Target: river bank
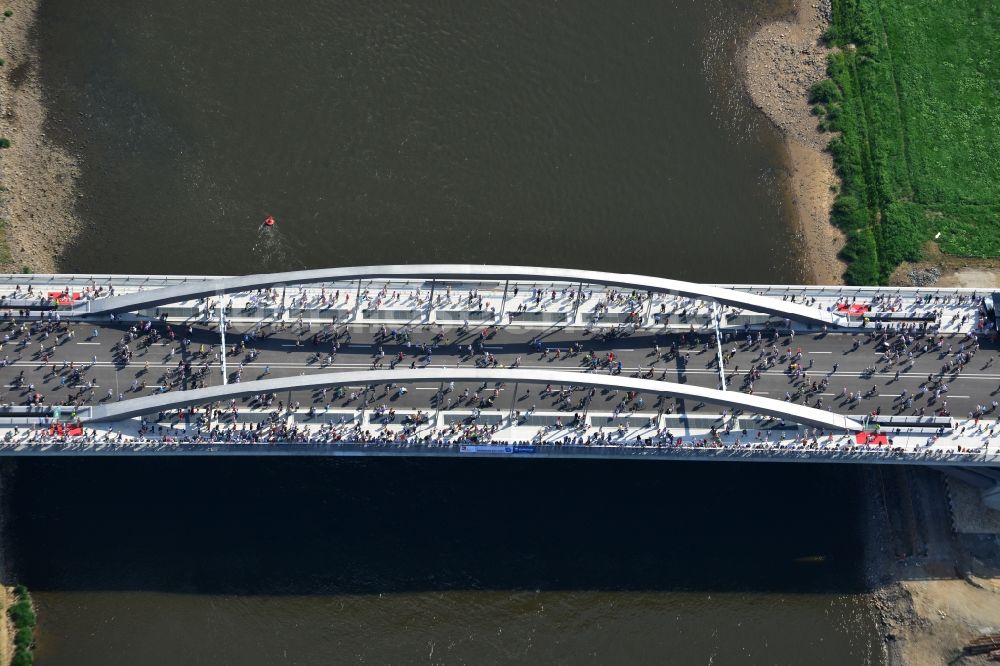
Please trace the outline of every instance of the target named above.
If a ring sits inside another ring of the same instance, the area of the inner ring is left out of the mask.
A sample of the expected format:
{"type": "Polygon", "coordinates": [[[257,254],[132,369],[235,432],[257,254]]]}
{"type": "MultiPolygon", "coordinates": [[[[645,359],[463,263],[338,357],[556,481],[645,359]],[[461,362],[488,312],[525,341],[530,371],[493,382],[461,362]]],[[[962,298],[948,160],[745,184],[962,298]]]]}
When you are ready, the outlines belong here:
{"type": "Polygon", "coordinates": [[[7,0],[3,8],[11,13],[0,21],[0,57],[5,61],[0,70],[0,135],[10,140],[10,147],[0,151],[0,215],[6,247],[0,253],[0,271],[18,272],[27,269],[33,272],[56,272],[58,258],[81,226],[74,215],[74,184],[79,172],[74,158],[47,138],[45,132],[47,114],[38,72],[39,64],[32,37],[38,6],[38,0],[7,0]]]}
{"type": "Polygon", "coordinates": [[[0,611],[4,615],[0,621],[0,664],[6,665],[10,663],[14,653],[14,647],[13,638],[14,632],[7,611],[13,601],[13,590],[5,585],[0,585],[0,611]]]}
{"type": "Polygon", "coordinates": [[[748,42],[745,54],[746,85],[753,103],[783,132],[789,167],[788,180],[789,201],[799,227],[800,246],[807,279],[816,284],[843,284],[844,262],[837,256],[845,242],[843,233],[830,222],[830,212],[839,182],[831,156],[825,149],[831,135],[818,131],[818,119],[812,114],[808,101],[809,86],[825,77],[827,50],[820,39],[830,22],[830,0],[796,0],[791,18],[762,25],[748,42]]]}
{"type": "MultiPolygon", "coordinates": [[[[971,555],[969,540],[997,539],[996,533],[980,533],[952,515],[994,516],[971,492],[949,493],[947,484],[938,472],[870,469],[866,482],[866,573],[871,601],[878,613],[887,663],[920,666],[947,662],[960,653],[963,644],[983,632],[1000,630],[1000,607],[996,571],[971,555]]],[[[830,2],[796,0],[792,18],[762,25],[748,43],[745,59],[747,86],[754,104],[783,132],[789,165],[789,198],[799,224],[806,278],[814,283],[843,284],[846,264],[837,257],[845,242],[845,235],[831,223],[830,211],[840,185],[830,153],[825,149],[832,135],[817,130],[819,121],[807,103],[810,85],[825,78],[828,50],[819,39],[830,23],[830,2]]],[[[988,270],[972,271],[967,262],[947,264],[929,255],[926,265],[906,265],[911,270],[941,265],[941,284],[973,281],[977,287],[995,283],[996,274],[988,270]]],[[[950,482],[951,487],[961,488],[960,482],[950,482]]]]}
{"type": "Polygon", "coordinates": [[[16,628],[7,610],[17,601],[14,587],[9,584],[12,580],[9,564],[7,547],[9,536],[7,530],[7,516],[8,493],[13,472],[13,463],[8,459],[0,462],[0,665],[5,666],[11,663],[16,650],[15,645],[16,628]]]}
{"type": "Polygon", "coordinates": [[[865,479],[866,515],[866,547],[865,570],[872,601],[878,613],[888,666],[928,666],[955,662],[966,644],[980,635],[1000,632],[1000,559],[996,548],[1000,535],[1000,514],[983,506],[979,490],[930,468],[869,468],[865,479]]]}

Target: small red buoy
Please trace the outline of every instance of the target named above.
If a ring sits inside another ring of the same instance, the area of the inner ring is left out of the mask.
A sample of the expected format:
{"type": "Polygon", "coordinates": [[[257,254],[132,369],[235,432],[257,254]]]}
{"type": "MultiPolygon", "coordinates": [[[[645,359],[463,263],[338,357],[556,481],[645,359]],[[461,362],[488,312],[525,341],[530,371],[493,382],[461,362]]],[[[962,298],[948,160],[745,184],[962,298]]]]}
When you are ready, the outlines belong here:
{"type": "Polygon", "coordinates": [[[270,227],[275,225],[275,221],[274,217],[269,215],[264,221],[264,225],[270,227]]]}

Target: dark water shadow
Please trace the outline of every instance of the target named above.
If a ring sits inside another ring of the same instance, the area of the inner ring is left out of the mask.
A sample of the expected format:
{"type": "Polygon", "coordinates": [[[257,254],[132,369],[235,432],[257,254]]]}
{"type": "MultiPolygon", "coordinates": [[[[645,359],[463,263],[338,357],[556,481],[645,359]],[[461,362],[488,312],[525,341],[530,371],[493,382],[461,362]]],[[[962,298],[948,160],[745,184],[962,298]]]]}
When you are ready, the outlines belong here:
{"type": "Polygon", "coordinates": [[[7,495],[9,559],[15,577],[38,591],[141,590],[195,593],[324,594],[470,589],[717,590],[848,593],[862,591],[859,470],[845,466],[777,464],[482,460],[187,459],[97,460],[18,460],[9,476],[7,495]]]}

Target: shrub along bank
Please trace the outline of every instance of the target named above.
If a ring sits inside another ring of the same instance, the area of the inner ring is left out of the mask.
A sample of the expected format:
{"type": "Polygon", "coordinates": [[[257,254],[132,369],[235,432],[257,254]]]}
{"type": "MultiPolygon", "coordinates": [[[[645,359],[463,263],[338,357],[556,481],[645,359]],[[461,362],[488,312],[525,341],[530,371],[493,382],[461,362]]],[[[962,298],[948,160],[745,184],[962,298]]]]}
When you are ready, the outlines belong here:
{"type": "Polygon", "coordinates": [[[977,257],[1000,257],[1000,30],[1000,6],[990,0],[833,0],[833,20],[826,38],[837,49],[828,59],[828,79],[814,85],[809,99],[823,129],[841,133],[828,144],[843,183],[830,216],[849,238],[842,254],[849,264],[845,277],[850,284],[884,284],[901,261],[921,259],[921,245],[935,238],[945,253],[977,257]]]}
{"type": "Polygon", "coordinates": [[[15,651],[11,661],[11,666],[30,666],[33,662],[34,630],[36,622],[36,617],[28,590],[23,585],[19,585],[14,589],[15,601],[6,609],[13,626],[15,651]]]}

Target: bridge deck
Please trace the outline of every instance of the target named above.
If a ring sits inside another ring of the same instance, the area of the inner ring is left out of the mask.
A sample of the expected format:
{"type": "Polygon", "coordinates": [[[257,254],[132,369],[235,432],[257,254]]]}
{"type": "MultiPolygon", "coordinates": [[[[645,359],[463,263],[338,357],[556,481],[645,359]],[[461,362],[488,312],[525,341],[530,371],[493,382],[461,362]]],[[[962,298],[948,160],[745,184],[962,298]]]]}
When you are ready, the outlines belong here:
{"type": "MultiPolygon", "coordinates": [[[[783,298],[809,299],[807,308],[834,308],[836,303],[870,303],[873,293],[884,296],[874,309],[916,316],[940,312],[926,330],[903,342],[898,334],[889,341],[906,347],[902,357],[883,363],[884,346],[867,329],[822,331],[804,324],[785,328],[785,320],[726,307],[717,322],[710,303],[672,295],[611,295],[604,287],[561,283],[436,282],[432,301],[429,281],[368,281],[341,284],[339,299],[349,294],[350,308],[331,307],[337,284],[286,289],[282,309],[280,292],[234,294],[226,343],[244,343],[259,353],[251,360],[245,351],[227,355],[224,375],[220,356],[219,301],[165,306],[169,321],[155,326],[162,338],[150,344],[146,334],[130,342],[131,358],[127,364],[115,348],[134,321],[27,321],[7,322],[0,357],[1,404],[58,404],[88,406],[148,395],[165,387],[175,391],[234,382],[391,367],[402,356],[399,368],[475,368],[491,357],[499,365],[537,371],[609,373],[714,390],[725,380],[725,390],[816,407],[860,419],[877,410],[882,416],[948,413],[955,423],[954,440],[943,438],[931,451],[967,449],[980,455],[993,448],[993,427],[1000,414],[993,405],[1000,386],[993,329],[982,329],[973,290],[893,290],[752,286],[752,290],[783,298]],[[484,324],[503,323],[470,354],[484,324]],[[476,319],[468,299],[478,294],[488,315],[476,319]],[[982,346],[959,370],[955,364],[974,342],[982,346]],[[790,370],[787,354],[799,354],[804,377],[790,370]],[[407,332],[406,339],[382,337],[383,322],[388,331],[407,332]],[[331,334],[336,335],[339,351],[330,364],[331,334]],[[635,324],[621,324],[629,312],[639,312],[635,324]],[[469,317],[471,329],[460,333],[458,323],[469,317]],[[749,325],[753,337],[748,345],[743,325],[749,325]],[[720,324],[721,346],[712,336],[720,324]],[[177,371],[186,362],[191,373],[177,371]],[[509,312],[522,312],[510,323],[509,312]],[[746,374],[757,365],[752,381],[746,374]],[[597,358],[591,369],[588,354],[597,358]]],[[[718,408],[642,392],[623,402],[625,391],[589,391],[556,385],[551,393],[507,383],[460,381],[438,400],[441,382],[414,382],[404,396],[384,395],[384,385],[348,385],[344,396],[310,390],[276,395],[274,401],[337,415],[355,414],[367,429],[379,424],[370,415],[383,404],[401,415],[418,410],[434,414],[435,429],[451,427],[450,418],[478,406],[482,423],[506,419],[505,433],[492,435],[497,442],[566,435],[567,430],[544,430],[545,424],[518,425],[509,421],[514,413],[562,414],[565,425],[579,412],[590,427],[582,436],[617,430],[618,421],[606,418],[618,408],[646,426],[625,422],[625,442],[649,436],[649,418],[657,420],[653,431],[680,437],[706,437],[709,429],[690,426],[705,415],[721,416],[718,408]],[[691,419],[686,425],[669,420],[679,416],[691,419]]],[[[108,284],[87,276],[0,276],[0,297],[27,297],[27,279],[31,279],[32,297],[68,287],[69,294],[108,284]]],[[[203,279],[131,276],[113,279],[118,292],[203,279]]],[[[21,421],[17,437],[0,452],[32,449],[24,440],[30,419],[21,421]]],[[[912,456],[926,444],[927,433],[918,433],[905,447],[912,456]]],[[[236,407],[245,411],[249,401],[240,400],[236,407]]]]}

